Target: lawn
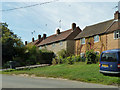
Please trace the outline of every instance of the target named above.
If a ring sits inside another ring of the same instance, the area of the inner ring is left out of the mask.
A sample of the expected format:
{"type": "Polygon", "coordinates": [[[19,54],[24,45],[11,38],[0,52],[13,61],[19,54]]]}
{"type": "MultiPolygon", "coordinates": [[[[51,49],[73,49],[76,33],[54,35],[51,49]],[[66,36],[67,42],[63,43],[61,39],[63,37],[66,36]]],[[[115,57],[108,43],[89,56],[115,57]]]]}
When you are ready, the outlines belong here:
{"type": "Polygon", "coordinates": [[[116,85],[120,84],[120,80],[119,77],[111,76],[104,76],[103,74],[99,73],[99,64],[88,64],[90,65],[83,63],[85,62],[79,62],[81,63],[76,63],[72,65],[63,64],[51,66],[43,67],[36,68],[28,70],[18,70],[6,72],[5,71],[1,73],[6,74],[25,74],[34,75],[40,77],[47,77],[62,78],[67,79],[80,81],[93,83],[97,83],[109,85],[116,85]]]}

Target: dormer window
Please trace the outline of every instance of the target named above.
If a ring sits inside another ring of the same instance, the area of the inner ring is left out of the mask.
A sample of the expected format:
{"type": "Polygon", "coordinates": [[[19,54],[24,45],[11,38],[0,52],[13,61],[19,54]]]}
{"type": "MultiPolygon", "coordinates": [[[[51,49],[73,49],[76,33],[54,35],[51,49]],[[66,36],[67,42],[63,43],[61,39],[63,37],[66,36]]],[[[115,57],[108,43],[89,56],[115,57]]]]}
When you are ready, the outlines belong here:
{"type": "Polygon", "coordinates": [[[99,35],[95,35],[97,36],[94,36],[94,42],[99,42],[99,35]]]}

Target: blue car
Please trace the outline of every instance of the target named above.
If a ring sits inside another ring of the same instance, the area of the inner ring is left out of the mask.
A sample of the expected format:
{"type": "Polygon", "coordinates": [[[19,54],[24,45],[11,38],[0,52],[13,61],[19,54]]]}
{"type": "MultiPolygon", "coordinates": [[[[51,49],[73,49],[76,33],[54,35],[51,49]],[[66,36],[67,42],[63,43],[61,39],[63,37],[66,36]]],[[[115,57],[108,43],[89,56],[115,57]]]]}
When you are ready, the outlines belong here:
{"type": "Polygon", "coordinates": [[[113,50],[108,50],[104,51],[101,53],[99,66],[100,68],[99,72],[105,74],[120,74],[120,49],[111,49],[113,50]]]}

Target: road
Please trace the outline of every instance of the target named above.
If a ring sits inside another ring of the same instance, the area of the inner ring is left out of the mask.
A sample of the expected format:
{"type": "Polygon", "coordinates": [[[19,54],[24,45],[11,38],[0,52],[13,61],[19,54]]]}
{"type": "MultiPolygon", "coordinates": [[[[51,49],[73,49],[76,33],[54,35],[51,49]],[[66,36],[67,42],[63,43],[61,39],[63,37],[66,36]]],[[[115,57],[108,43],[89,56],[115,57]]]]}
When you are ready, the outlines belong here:
{"type": "Polygon", "coordinates": [[[116,86],[104,85],[98,84],[86,83],[77,81],[67,80],[56,79],[48,78],[41,78],[35,77],[37,78],[32,77],[16,76],[6,75],[2,75],[2,88],[119,88],[116,86]]]}

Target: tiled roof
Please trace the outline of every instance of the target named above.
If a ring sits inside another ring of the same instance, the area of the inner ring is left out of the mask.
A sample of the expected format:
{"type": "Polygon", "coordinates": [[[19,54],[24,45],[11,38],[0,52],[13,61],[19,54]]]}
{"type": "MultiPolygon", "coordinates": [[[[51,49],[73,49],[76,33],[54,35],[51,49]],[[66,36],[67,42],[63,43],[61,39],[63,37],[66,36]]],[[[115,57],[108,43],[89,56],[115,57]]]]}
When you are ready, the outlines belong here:
{"type": "Polygon", "coordinates": [[[44,39],[42,37],[40,40],[38,39],[33,42],[28,43],[28,44],[37,45],[44,39]]]}
{"type": "Polygon", "coordinates": [[[118,24],[116,23],[119,23],[113,20],[115,19],[112,19],[110,20],[96,24],[90,26],[86,26],[81,33],[78,34],[75,38],[75,39],[79,39],[84,37],[88,37],[96,35],[103,34],[103,33],[112,31],[117,29],[118,27],[117,28],[118,24]],[[113,27],[113,25],[114,25],[114,26],[113,27]]]}
{"type": "MultiPolygon", "coordinates": [[[[73,31],[72,29],[67,30],[62,32],[59,33],[61,34],[54,34],[48,37],[44,40],[41,41],[37,46],[48,44],[59,41],[67,39],[73,32],[77,30],[80,32],[81,31],[79,27],[75,27],[77,28],[73,31]]],[[[73,37],[73,39],[74,39],[74,38],[73,37]]]]}

